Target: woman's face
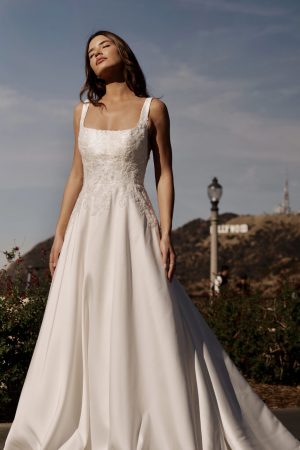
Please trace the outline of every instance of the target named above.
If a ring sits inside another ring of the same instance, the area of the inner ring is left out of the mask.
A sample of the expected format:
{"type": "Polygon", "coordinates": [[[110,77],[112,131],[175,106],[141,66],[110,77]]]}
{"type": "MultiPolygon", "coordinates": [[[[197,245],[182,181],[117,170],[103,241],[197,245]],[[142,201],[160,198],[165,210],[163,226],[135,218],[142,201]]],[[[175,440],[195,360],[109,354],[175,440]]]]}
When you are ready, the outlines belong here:
{"type": "Polygon", "coordinates": [[[116,67],[121,68],[123,63],[118,51],[117,47],[111,39],[106,36],[102,35],[96,36],[90,41],[88,51],[90,65],[96,76],[104,79],[116,69],[116,67]]]}

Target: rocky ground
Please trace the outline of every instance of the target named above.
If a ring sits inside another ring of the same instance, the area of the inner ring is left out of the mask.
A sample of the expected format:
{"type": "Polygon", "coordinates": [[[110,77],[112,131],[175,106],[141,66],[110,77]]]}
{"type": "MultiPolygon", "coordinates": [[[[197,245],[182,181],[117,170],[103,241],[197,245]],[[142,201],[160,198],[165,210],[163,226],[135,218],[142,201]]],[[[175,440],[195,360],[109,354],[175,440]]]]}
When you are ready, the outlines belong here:
{"type": "Polygon", "coordinates": [[[296,386],[273,385],[263,384],[259,384],[254,382],[250,380],[247,380],[253,389],[262,399],[270,408],[300,408],[300,385],[296,386]]]}

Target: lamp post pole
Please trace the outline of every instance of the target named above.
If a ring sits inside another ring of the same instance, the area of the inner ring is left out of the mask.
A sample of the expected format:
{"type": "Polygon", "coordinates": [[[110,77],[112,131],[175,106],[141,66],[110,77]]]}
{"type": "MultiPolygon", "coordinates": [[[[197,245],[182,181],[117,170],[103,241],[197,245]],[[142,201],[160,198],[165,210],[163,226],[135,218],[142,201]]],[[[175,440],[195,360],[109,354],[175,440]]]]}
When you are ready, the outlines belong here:
{"type": "Polygon", "coordinates": [[[214,177],[211,184],[207,188],[208,195],[211,202],[211,214],[210,218],[211,224],[211,240],[210,271],[210,284],[212,289],[214,285],[214,281],[218,271],[218,235],[217,231],[218,221],[218,204],[220,199],[222,195],[222,186],[218,182],[218,178],[214,177]]]}
{"type": "Polygon", "coordinates": [[[217,235],[218,213],[218,207],[216,206],[212,206],[211,211],[211,243],[210,272],[210,278],[211,286],[213,286],[214,280],[216,275],[218,271],[218,239],[217,235]]]}

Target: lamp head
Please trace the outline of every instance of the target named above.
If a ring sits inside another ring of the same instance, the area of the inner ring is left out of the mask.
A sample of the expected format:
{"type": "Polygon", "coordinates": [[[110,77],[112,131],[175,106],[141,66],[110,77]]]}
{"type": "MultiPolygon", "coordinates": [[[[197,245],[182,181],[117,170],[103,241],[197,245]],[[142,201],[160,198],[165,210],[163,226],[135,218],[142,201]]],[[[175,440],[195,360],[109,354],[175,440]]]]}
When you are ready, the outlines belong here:
{"type": "Polygon", "coordinates": [[[214,177],[211,183],[208,187],[207,190],[208,196],[210,200],[212,205],[212,209],[217,209],[218,204],[220,199],[222,195],[222,186],[218,183],[218,179],[215,177],[214,177]]]}

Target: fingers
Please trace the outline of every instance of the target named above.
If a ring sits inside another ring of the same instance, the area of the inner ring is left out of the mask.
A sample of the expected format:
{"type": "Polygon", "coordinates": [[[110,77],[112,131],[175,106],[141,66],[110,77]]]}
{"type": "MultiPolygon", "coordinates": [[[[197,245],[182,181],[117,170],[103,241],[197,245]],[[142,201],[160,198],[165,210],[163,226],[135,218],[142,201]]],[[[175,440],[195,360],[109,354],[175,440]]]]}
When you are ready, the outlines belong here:
{"type": "Polygon", "coordinates": [[[56,266],[56,263],[52,261],[49,262],[49,267],[51,274],[52,277],[56,266]]]}
{"type": "Polygon", "coordinates": [[[167,270],[168,264],[168,251],[166,250],[162,252],[162,260],[164,269],[167,270]]]}
{"type": "Polygon", "coordinates": [[[163,259],[163,266],[167,274],[168,279],[171,281],[172,278],[175,270],[176,264],[176,256],[173,250],[169,248],[164,252],[163,253],[162,257],[163,259]]]}
{"type": "Polygon", "coordinates": [[[172,251],[170,254],[170,261],[169,265],[168,276],[169,280],[171,280],[173,276],[175,269],[176,264],[175,259],[175,255],[172,251]]]}
{"type": "Polygon", "coordinates": [[[56,267],[57,263],[58,256],[53,252],[53,253],[54,254],[50,253],[49,263],[49,267],[51,274],[52,277],[54,272],[54,271],[56,267]]]}

